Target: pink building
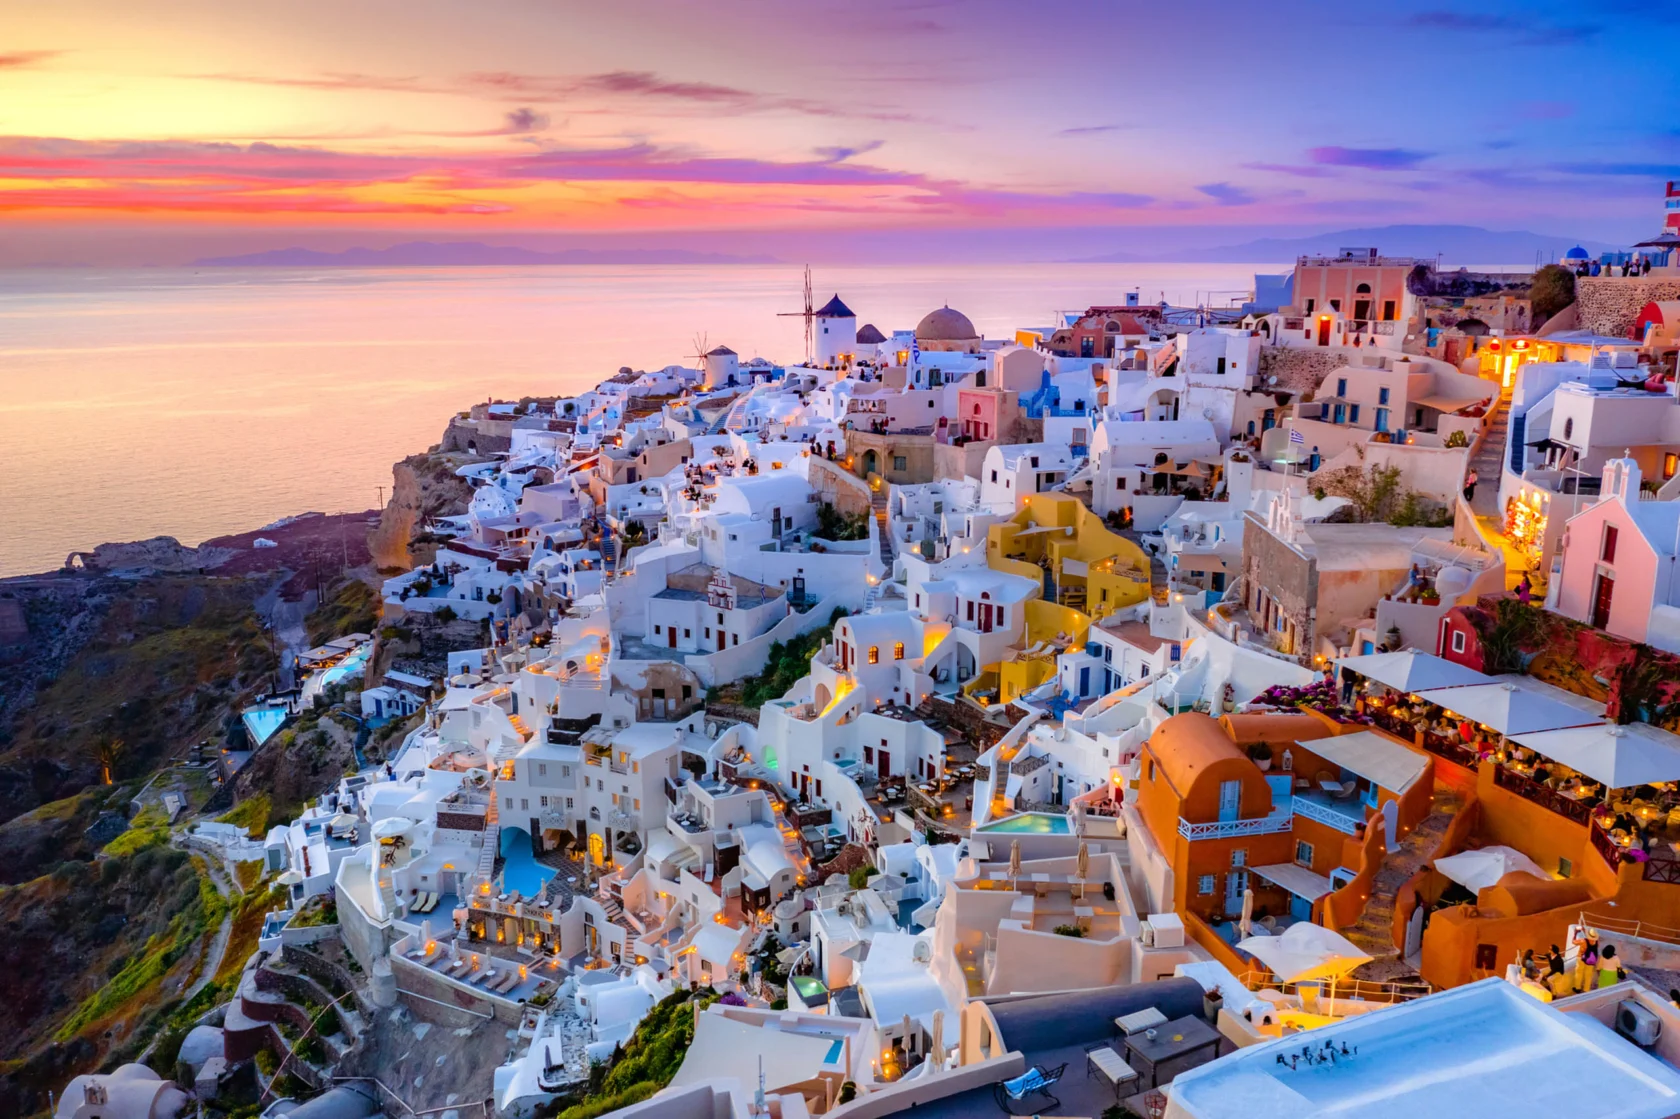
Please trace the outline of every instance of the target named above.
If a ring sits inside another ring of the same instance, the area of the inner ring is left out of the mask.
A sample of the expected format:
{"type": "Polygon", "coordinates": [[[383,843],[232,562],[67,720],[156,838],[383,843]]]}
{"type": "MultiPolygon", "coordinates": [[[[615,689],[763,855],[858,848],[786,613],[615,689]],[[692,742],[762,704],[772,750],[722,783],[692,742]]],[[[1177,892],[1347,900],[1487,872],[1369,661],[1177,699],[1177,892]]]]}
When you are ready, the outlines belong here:
{"type": "Polygon", "coordinates": [[[999,437],[1003,393],[981,389],[963,389],[958,392],[958,415],[961,433],[977,440],[987,440],[999,437]]]}
{"type": "Polygon", "coordinates": [[[1672,650],[1680,633],[1680,579],[1676,573],[1676,537],[1680,527],[1680,502],[1655,500],[1654,495],[1641,499],[1641,470],[1631,458],[1616,458],[1605,462],[1600,499],[1567,521],[1561,550],[1562,564],[1552,608],[1564,615],[1624,638],[1672,650]]]}

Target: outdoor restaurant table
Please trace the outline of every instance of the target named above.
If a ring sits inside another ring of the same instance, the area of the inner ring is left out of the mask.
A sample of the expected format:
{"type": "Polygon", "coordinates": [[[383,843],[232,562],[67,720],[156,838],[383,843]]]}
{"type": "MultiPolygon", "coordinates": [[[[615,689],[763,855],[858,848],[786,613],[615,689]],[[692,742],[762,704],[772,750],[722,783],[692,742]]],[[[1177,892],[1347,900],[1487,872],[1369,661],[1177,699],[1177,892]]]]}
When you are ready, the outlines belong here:
{"type": "Polygon", "coordinates": [[[1200,1018],[1188,1016],[1154,1027],[1155,1038],[1149,1039],[1147,1032],[1129,1035],[1127,1039],[1127,1062],[1142,1075],[1148,1075],[1150,1088],[1158,1088],[1158,1073],[1161,1066],[1191,1056],[1202,1049],[1213,1049],[1208,1059],[1217,1055],[1221,1035],[1200,1018]]]}

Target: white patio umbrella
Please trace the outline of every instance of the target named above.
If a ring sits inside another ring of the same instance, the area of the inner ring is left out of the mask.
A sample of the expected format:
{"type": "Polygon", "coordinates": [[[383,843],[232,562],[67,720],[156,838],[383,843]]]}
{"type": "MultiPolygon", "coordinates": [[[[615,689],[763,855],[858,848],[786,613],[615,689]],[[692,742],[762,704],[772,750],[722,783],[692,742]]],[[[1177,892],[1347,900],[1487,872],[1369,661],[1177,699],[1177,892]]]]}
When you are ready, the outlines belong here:
{"type": "Polygon", "coordinates": [[[1338,669],[1353,672],[1398,691],[1414,693],[1426,690],[1490,683],[1491,678],[1464,666],[1415,649],[1341,658],[1337,663],[1338,669]]]}
{"type": "Polygon", "coordinates": [[[1022,861],[1019,838],[1011,840],[1009,864],[1009,873],[1012,886],[1020,874],[1022,861]]]}
{"type": "Polygon", "coordinates": [[[305,881],[303,875],[295,869],[288,869],[277,877],[276,881],[279,885],[290,887],[302,884],[305,881]]]}
{"type": "Polygon", "coordinates": [[[930,1055],[930,1067],[936,1072],[942,1068],[944,1058],[943,1043],[944,1010],[935,1010],[932,1016],[931,1026],[930,1055]]]}
{"type": "Polygon", "coordinates": [[[1521,687],[1508,680],[1491,683],[1422,691],[1418,697],[1464,718],[1486,725],[1507,736],[1599,723],[1601,717],[1532,689],[1521,687]]]}
{"type": "Polygon", "coordinates": [[[1599,723],[1593,725],[1516,735],[1513,740],[1604,784],[1608,788],[1627,788],[1643,784],[1680,780],[1680,736],[1645,723],[1634,723],[1623,726],[1599,723]]]}
{"type": "Polygon", "coordinates": [[[1243,892],[1243,903],[1238,928],[1241,935],[1246,938],[1252,934],[1252,921],[1254,902],[1254,894],[1252,888],[1245,888],[1243,892]]]}
{"type": "Polygon", "coordinates": [[[1434,869],[1473,892],[1494,885],[1508,873],[1523,872],[1545,881],[1550,877],[1528,856],[1508,846],[1496,845],[1467,851],[1435,860],[1434,869]]]}
{"type": "Polygon", "coordinates": [[[1297,922],[1277,936],[1247,937],[1235,946],[1260,960],[1284,983],[1294,984],[1329,979],[1332,999],[1336,981],[1373,958],[1337,932],[1308,922],[1297,922]]]}

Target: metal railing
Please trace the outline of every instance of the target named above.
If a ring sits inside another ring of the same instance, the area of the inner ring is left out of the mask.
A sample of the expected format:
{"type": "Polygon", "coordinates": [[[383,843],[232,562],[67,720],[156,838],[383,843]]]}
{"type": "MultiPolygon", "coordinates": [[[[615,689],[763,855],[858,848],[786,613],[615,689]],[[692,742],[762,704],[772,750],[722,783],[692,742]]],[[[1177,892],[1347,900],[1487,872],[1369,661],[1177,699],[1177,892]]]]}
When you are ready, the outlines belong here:
{"type": "Polygon", "coordinates": [[[1192,840],[1236,837],[1283,833],[1292,830],[1292,817],[1287,815],[1225,821],[1191,822],[1181,817],[1178,824],[1178,830],[1181,837],[1192,840]]]}
{"type": "Polygon", "coordinates": [[[1590,809],[1587,804],[1562,795],[1556,791],[1504,765],[1497,765],[1494,774],[1494,782],[1496,786],[1579,824],[1589,823],[1590,809]]]}
{"type": "Polygon", "coordinates": [[[1329,807],[1301,797],[1297,796],[1291,798],[1292,813],[1325,825],[1350,836],[1356,836],[1364,822],[1344,815],[1329,807]]]}

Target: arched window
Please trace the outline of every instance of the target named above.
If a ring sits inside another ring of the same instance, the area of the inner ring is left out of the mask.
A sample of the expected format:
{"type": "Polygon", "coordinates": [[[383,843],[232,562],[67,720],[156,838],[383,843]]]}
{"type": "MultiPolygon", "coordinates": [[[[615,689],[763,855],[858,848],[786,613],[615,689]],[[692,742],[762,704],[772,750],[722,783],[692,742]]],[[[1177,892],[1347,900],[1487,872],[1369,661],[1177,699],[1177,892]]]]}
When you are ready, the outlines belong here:
{"type": "Polygon", "coordinates": [[[1356,294],[1370,294],[1372,289],[1369,284],[1361,283],[1356,288],[1356,294]]]}
{"type": "Polygon", "coordinates": [[[894,660],[904,660],[905,644],[901,641],[895,643],[894,650],[894,660]]]}
{"type": "Polygon", "coordinates": [[[598,821],[601,819],[599,806],[592,806],[590,810],[590,819],[598,821]]]}
{"type": "Polygon", "coordinates": [[[877,664],[879,660],[879,651],[878,646],[870,646],[868,650],[868,664],[877,664]]]}

